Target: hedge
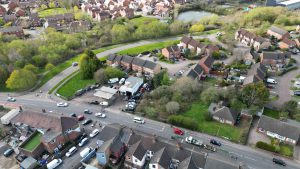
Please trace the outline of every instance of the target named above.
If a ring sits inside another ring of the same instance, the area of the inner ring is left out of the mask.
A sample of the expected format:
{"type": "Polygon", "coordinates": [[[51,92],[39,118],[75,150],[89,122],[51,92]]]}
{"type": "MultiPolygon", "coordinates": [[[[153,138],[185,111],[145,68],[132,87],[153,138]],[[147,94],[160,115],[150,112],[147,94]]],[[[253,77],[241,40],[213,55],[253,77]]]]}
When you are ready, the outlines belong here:
{"type": "Polygon", "coordinates": [[[168,117],[168,121],[170,124],[185,128],[193,130],[196,130],[197,128],[197,124],[195,120],[191,118],[187,117],[180,116],[176,115],[172,115],[168,117]]]}
{"type": "Polygon", "coordinates": [[[256,147],[262,149],[272,152],[276,152],[276,147],[270,144],[260,141],[256,143],[256,147]]]}

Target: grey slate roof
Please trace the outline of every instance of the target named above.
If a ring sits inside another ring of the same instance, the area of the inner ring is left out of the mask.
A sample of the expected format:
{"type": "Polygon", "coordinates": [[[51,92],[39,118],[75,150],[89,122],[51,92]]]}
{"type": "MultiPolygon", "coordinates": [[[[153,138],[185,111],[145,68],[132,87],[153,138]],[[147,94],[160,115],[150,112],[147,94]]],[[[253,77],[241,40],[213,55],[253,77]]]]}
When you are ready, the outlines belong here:
{"type": "Polygon", "coordinates": [[[145,62],[145,60],[138,58],[134,58],[132,64],[135,65],[142,67],[144,66],[145,62]]]}
{"type": "Polygon", "coordinates": [[[255,75],[251,75],[249,76],[248,76],[244,79],[243,84],[243,85],[247,85],[252,83],[256,83],[260,81],[260,79],[255,75]]]}
{"type": "Polygon", "coordinates": [[[181,42],[186,43],[184,44],[189,44],[189,42],[193,39],[191,37],[185,36],[183,38],[182,36],[181,42]]]}
{"type": "Polygon", "coordinates": [[[141,161],[145,155],[147,151],[142,145],[141,142],[136,143],[137,145],[135,151],[133,152],[133,156],[140,160],[141,161]]]}
{"type": "Polygon", "coordinates": [[[37,160],[30,156],[28,157],[23,161],[21,162],[20,166],[24,169],[35,168],[33,167],[37,166],[37,160]]]}
{"type": "Polygon", "coordinates": [[[166,169],[169,168],[170,163],[171,159],[167,152],[165,147],[161,149],[155,153],[154,154],[150,161],[150,164],[158,164],[164,168],[166,169]]]}
{"type": "Polygon", "coordinates": [[[264,130],[279,134],[279,135],[284,136],[291,139],[298,141],[300,136],[300,128],[297,127],[288,123],[263,115],[260,118],[258,125],[258,128],[262,128],[264,130]]]}
{"type": "Polygon", "coordinates": [[[199,76],[198,75],[194,70],[195,69],[191,69],[187,75],[187,77],[189,77],[193,79],[195,79],[199,76]]]}
{"type": "Polygon", "coordinates": [[[289,32],[286,31],[286,30],[279,28],[275,26],[272,26],[268,29],[270,30],[281,35],[283,35],[289,32]]]}
{"type": "Polygon", "coordinates": [[[117,124],[109,124],[111,125],[106,125],[98,135],[97,137],[99,141],[100,140],[101,140],[105,142],[106,141],[116,137],[117,136],[121,133],[121,129],[122,129],[121,125],[117,124]]]}
{"type": "Polygon", "coordinates": [[[231,109],[225,106],[220,107],[219,108],[217,104],[213,103],[211,103],[211,106],[210,104],[209,109],[212,115],[229,121],[235,122],[237,117],[239,113],[238,111],[231,109]]]}
{"type": "Polygon", "coordinates": [[[190,156],[189,157],[185,159],[185,160],[180,163],[177,169],[198,169],[198,168],[193,160],[193,158],[194,157],[190,156]]]}
{"type": "Polygon", "coordinates": [[[126,55],[124,55],[122,59],[123,60],[121,61],[126,63],[131,64],[134,58],[130,56],[126,55]]]}
{"type": "Polygon", "coordinates": [[[199,64],[198,64],[194,67],[194,71],[199,75],[203,72],[203,70],[199,64]]]}
{"type": "Polygon", "coordinates": [[[106,60],[110,61],[114,61],[116,57],[116,55],[114,54],[110,54],[108,58],[106,60]]]}
{"type": "Polygon", "coordinates": [[[290,57],[290,53],[288,52],[262,52],[263,59],[267,59],[280,60],[285,59],[290,57]]]}
{"type": "Polygon", "coordinates": [[[116,62],[120,62],[121,61],[123,56],[116,56],[114,61],[116,62]]]}
{"type": "Polygon", "coordinates": [[[147,68],[152,70],[156,68],[155,67],[157,66],[157,64],[151,61],[146,60],[144,66],[143,67],[147,68]]]}

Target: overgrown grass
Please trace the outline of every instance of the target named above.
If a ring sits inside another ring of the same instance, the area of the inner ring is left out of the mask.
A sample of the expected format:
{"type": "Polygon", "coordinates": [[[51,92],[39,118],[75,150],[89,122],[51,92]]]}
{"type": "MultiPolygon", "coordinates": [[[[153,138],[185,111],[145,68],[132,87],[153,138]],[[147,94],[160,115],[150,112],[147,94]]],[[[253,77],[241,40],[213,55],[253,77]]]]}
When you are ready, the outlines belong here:
{"type": "Polygon", "coordinates": [[[86,80],[81,79],[80,74],[78,73],[57,90],[57,94],[61,95],[62,96],[67,99],[69,99],[74,95],[77,90],[84,88],[88,85],[94,84],[95,82],[95,80],[94,79],[90,79],[86,80]]]}
{"type": "Polygon", "coordinates": [[[130,55],[137,55],[143,52],[150,51],[157,49],[161,49],[165,47],[172,46],[170,45],[178,44],[179,42],[179,40],[174,40],[170,41],[167,41],[161,42],[150,44],[140,46],[124,50],[123,50],[117,53],[121,55],[127,54],[130,55]]]}
{"type": "Polygon", "coordinates": [[[213,121],[208,120],[209,116],[208,107],[209,106],[201,103],[196,103],[192,104],[191,109],[181,115],[185,116],[183,117],[189,117],[197,121],[199,131],[212,135],[216,135],[216,136],[229,138],[232,141],[239,142],[243,142],[244,129],[250,128],[249,127],[249,123],[242,127],[245,127],[243,128],[230,126],[230,125],[220,123],[216,121],[211,120],[213,121]]]}
{"type": "Polygon", "coordinates": [[[53,15],[62,14],[70,12],[71,11],[64,9],[66,8],[50,8],[52,9],[47,9],[39,11],[38,13],[40,18],[44,18],[44,17],[53,15]]]}
{"type": "Polygon", "coordinates": [[[40,140],[42,136],[42,134],[38,132],[27,142],[27,143],[22,146],[22,148],[24,148],[26,150],[30,151],[30,152],[34,150],[34,148],[35,148],[40,144],[41,140],[40,140]]]}
{"type": "Polygon", "coordinates": [[[152,22],[157,21],[159,20],[155,18],[145,17],[137,17],[139,18],[134,18],[129,21],[137,25],[139,25],[152,22]]]}
{"type": "Polygon", "coordinates": [[[279,146],[280,148],[279,153],[282,155],[289,157],[293,157],[294,151],[294,150],[293,146],[285,144],[280,144],[279,146]]]}
{"type": "Polygon", "coordinates": [[[279,113],[281,113],[277,110],[271,109],[265,107],[264,110],[263,114],[266,116],[273,117],[271,118],[279,119],[279,113]]]}

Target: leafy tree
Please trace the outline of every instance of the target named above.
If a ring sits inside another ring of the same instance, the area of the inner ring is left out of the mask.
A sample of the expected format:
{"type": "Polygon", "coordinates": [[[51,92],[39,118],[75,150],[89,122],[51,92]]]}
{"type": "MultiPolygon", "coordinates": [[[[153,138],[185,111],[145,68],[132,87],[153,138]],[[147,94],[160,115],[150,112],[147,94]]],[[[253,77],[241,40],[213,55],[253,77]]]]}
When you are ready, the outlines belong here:
{"type": "Polygon", "coordinates": [[[23,69],[28,70],[32,72],[37,73],[38,69],[38,68],[31,64],[28,64],[23,67],[25,68],[23,69]]]}
{"type": "Polygon", "coordinates": [[[114,25],[111,31],[111,34],[113,42],[122,42],[127,41],[129,40],[131,36],[127,26],[125,25],[115,24],[117,25],[114,25]]]}
{"type": "Polygon", "coordinates": [[[166,106],[166,111],[170,114],[177,114],[179,112],[180,108],[180,107],[179,103],[174,101],[171,101],[167,103],[166,106]]]}
{"type": "Polygon", "coordinates": [[[285,102],[282,107],[282,111],[287,112],[288,112],[288,114],[292,119],[293,117],[297,112],[297,108],[298,104],[296,101],[292,100],[285,102]]]}
{"type": "Polygon", "coordinates": [[[87,50],[81,55],[79,63],[80,67],[80,72],[82,79],[92,79],[94,76],[94,72],[98,70],[101,65],[101,63],[100,61],[91,50],[87,50]]]}
{"type": "Polygon", "coordinates": [[[100,69],[96,71],[94,75],[94,79],[95,79],[97,83],[101,84],[105,84],[106,83],[108,79],[106,74],[104,70],[102,69],[100,69]]]}
{"type": "Polygon", "coordinates": [[[207,25],[216,25],[218,23],[218,19],[219,19],[218,15],[214,14],[212,15],[206,16],[201,18],[199,22],[200,24],[207,25]]]}
{"type": "Polygon", "coordinates": [[[216,51],[212,53],[212,57],[217,60],[220,59],[221,55],[220,52],[216,52],[216,51]]]}
{"type": "Polygon", "coordinates": [[[8,79],[9,73],[7,69],[3,64],[1,67],[0,65],[0,86],[6,85],[5,84],[6,80],[8,79]]]}
{"type": "Polygon", "coordinates": [[[121,78],[125,76],[125,73],[122,71],[116,68],[110,67],[106,67],[104,71],[105,74],[108,79],[113,78],[121,78]]]}
{"type": "Polygon", "coordinates": [[[47,70],[48,71],[52,70],[55,66],[53,64],[49,63],[45,66],[46,71],[47,70]]]}
{"type": "Polygon", "coordinates": [[[38,55],[34,56],[32,58],[33,63],[37,66],[39,67],[43,67],[47,64],[47,60],[44,56],[38,55]]]}
{"type": "Polygon", "coordinates": [[[162,85],[162,81],[164,76],[166,73],[166,71],[160,71],[159,73],[155,74],[153,78],[153,82],[154,88],[156,88],[162,85]]]}
{"type": "Polygon", "coordinates": [[[204,103],[209,104],[213,102],[217,102],[219,100],[219,96],[217,91],[216,88],[212,87],[210,87],[208,88],[201,93],[201,99],[204,103]]]}
{"type": "Polygon", "coordinates": [[[171,82],[169,77],[167,73],[165,72],[161,81],[161,85],[170,85],[171,82]]]}
{"type": "Polygon", "coordinates": [[[32,72],[28,70],[22,69],[18,70],[14,70],[6,82],[7,88],[8,88],[16,90],[22,90],[29,89],[34,86],[37,79],[36,75],[32,72]]]}
{"type": "Polygon", "coordinates": [[[186,28],[186,26],[184,22],[180,21],[174,21],[174,22],[170,24],[169,29],[170,27],[170,33],[174,35],[184,33],[186,30],[185,26],[186,28]]]}
{"type": "Polygon", "coordinates": [[[5,23],[2,18],[1,20],[0,18],[0,26],[3,26],[5,23]]]}
{"type": "Polygon", "coordinates": [[[23,68],[25,66],[26,62],[23,60],[19,60],[15,61],[15,62],[14,66],[18,68],[23,68]]]}
{"type": "Polygon", "coordinates": [[[205,28],[202,24],[195,24],[194,26],[193,24],[189,31],[192,33],[198,32],[202,32],[206,29],[205,28]]]}
{"type": "Polygon", "coordinates": [[[260,83],[255,83],[247,85],[242,89],[240,93],[240,97],[239,97],[246,106],[249,107],[252,105],[262,106],[263,105],[268,101],[269,97],[269,91],[262,82],[258,82],[260,83]]]}

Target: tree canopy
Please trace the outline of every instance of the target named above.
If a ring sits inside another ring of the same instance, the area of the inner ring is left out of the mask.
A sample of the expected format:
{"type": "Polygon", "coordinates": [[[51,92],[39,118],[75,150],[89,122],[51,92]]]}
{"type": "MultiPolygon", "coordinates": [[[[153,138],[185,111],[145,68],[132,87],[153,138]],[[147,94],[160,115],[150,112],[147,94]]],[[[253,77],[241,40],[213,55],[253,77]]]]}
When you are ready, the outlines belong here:
{"type": "Polygon", "coordinates": [[[35,85],[37,79],[36,75],[32,72],[28,70],[24,69],[19,69],[21,70],[14,70],[11,74],[9,78],[8,78],[6,82],[7,88],[18,90],[24,90],[29,89],[35,85]]]}

